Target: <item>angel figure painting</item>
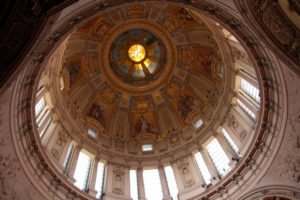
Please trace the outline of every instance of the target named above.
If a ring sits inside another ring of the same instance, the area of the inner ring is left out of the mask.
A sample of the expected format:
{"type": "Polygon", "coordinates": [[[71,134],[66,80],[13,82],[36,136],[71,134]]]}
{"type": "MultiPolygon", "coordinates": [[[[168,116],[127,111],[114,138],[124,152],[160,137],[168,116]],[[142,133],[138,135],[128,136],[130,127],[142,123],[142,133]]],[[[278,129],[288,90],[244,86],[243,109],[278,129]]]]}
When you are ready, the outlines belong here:
{"type": "Polygon", "coordinates": [[[193,110],[196,106],[196,105],[192,96],[186,95],[187,96],[181,95],[178,97],[177,104],[178,112],[180,113],[181,117],[185,120],[190,112],[194,111],[193,110]]]}
{"type": "Polygon", "coordinates": [[[155,128],[154,128],[152,124],[149,123],[147,119],[146,119],[144,115],[141,115],[139,119],[137,121],[134,128],[135,134],[143,133],[147,133],[156,134],[157,132],[155,128]]]}
{"type": "Polygon", "coordinates": [[[93,118],[99,122],[100,122],[100,123],[105,129],[105,121],[104,114],[104,110],[101,105],[95,104],[94,103],[90,110],[88,114],[88,116],[93,118]]]}

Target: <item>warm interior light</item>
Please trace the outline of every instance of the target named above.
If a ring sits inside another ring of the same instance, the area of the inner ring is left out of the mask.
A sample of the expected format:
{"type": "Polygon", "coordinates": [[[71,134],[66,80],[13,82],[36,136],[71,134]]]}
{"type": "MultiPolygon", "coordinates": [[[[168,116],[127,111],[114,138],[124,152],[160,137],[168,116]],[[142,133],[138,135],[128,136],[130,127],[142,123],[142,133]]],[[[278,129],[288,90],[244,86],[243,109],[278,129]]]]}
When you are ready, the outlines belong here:
{"type": "Polygon", "coordinates": [[[141,45],[139,44],[135,44],[131,46],[128,51],[129,58],[135,62],[140,62],[145,58],[146,52],[145,48],[141,45]]]}

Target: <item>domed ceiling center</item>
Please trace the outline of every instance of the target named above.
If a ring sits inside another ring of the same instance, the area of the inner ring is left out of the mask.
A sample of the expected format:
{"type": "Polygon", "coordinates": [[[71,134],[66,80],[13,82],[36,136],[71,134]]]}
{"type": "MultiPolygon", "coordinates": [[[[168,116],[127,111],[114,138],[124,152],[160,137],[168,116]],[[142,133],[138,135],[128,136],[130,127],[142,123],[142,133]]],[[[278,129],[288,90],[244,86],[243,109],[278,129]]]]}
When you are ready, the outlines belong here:
{"type": "Polygon", "coordinates": [[[145,49],[142,45],[138,44],[135,44],[133,45],[129,48],[128,53],[130,59],[135,62],[140,62],[144,60],[146,54],[146,50],[145,49]]]}
{"type": "Polygon", "coordinates": [[[122,33],[116,38],[111,47],[110,65],[116,76],[124,82],[132,84],[146,84],[152,80],[156,80],[163,70],[165,63],[164,55],[165,49],[163,44],[159,38],[155,36],[147,30],[139,29],[132,29],[122,33]]]}

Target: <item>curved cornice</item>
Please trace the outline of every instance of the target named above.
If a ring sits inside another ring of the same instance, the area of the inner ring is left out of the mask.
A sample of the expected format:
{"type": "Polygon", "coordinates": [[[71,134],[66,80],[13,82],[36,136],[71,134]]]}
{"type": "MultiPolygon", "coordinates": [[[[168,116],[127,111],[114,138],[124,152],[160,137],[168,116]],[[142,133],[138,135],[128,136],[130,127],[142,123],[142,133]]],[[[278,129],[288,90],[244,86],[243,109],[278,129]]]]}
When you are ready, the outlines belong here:
{"type": "Polygon", "coordinates": [[[264,43],[268,44],[276,55],[279,55],[287,64],[292,70],[299,74],[300,70],[300,53],[299,36],[300,32],[298,28],[291,22],[283,11],[278,1],[272,1],[268,0],[264,1],[255,1],[235,0],[235,1],[239,8],[243,17],[251,27],[252,29],[257,31],[259,39],[264,41],[264,43]]]}

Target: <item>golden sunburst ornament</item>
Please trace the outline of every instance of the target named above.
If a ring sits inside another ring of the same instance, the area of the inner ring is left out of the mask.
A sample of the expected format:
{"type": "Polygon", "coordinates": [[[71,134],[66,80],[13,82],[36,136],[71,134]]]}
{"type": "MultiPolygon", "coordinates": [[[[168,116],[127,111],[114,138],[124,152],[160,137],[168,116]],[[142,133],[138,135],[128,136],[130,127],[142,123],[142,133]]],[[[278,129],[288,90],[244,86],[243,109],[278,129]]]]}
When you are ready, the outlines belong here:
{"type": "Polygon", "coordinates": [[[140,62],[144,59],[146,55],[146,51],[144,47],[142,45],[138,44],[134,44],[131,46],[130,47],[128,51],[128,55],[131,60],[135,62],[140,62]]]}

